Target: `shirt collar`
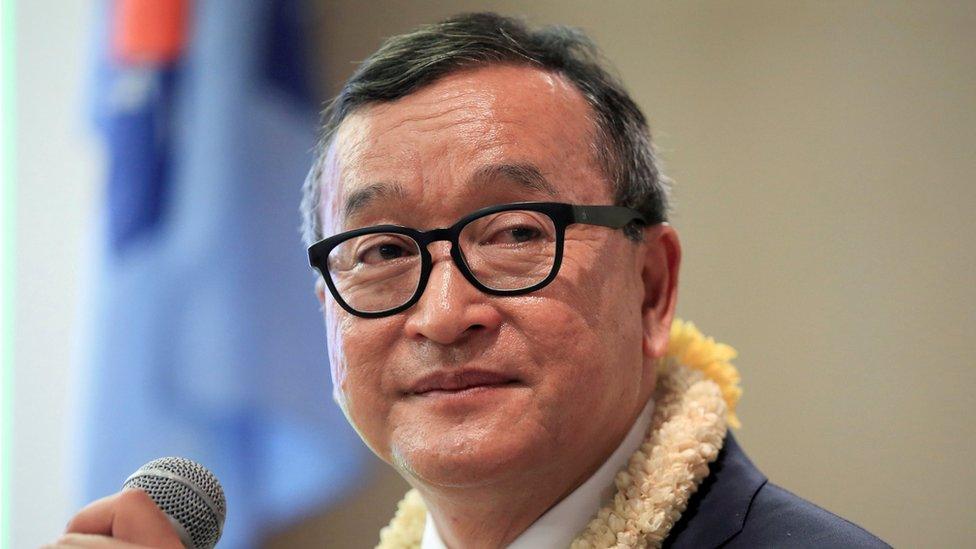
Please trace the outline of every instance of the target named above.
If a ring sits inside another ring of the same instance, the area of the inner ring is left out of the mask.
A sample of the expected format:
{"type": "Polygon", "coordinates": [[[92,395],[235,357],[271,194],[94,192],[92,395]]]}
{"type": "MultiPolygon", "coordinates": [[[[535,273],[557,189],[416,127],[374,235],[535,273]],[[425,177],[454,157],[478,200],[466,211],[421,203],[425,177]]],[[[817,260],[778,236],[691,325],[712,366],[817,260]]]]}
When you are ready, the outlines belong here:
{"type": "MultiPolygon", "coordinates": [[[[538,519],[509,545],[507,549],[562,549],[569,546],[601,506],[612,498],[615,491],[614,479],[617,473],[626,466],[630,456],[639,448],[651,423],[654,405],[654,399],[650,399],[619,446],[592,476],[538,519]]],[[[420,549],[447,549],[428,513],[420,549]]]]}

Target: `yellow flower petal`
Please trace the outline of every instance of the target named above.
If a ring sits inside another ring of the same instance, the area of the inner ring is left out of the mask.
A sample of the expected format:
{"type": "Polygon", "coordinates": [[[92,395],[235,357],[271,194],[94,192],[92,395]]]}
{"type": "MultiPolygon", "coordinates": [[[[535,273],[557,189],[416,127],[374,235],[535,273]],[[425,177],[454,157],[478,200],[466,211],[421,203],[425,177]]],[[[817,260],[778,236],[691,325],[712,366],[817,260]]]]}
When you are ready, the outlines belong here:
{"type": "Polygon", "coordinates": [[[669,342],[666,358],[673,359],[688,367],[701,371],[707,378],[715,382],[719,387],[727,406],[727,421],[732,428],[741,428],[741,423],[735,413],[736,406],[742,394],[740,373],[730,361],[737,357],[737,352],[733,347],[716,341],[712,338],[704,336],[693,323],[674,318],[671,327],[669,342]]]}

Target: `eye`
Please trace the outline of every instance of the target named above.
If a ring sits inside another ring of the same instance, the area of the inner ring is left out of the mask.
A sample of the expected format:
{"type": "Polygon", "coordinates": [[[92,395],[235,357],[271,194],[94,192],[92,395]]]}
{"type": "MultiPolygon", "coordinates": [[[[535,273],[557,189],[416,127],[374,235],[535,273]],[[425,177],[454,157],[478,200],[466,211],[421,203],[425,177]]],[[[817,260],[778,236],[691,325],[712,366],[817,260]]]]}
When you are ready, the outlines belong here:
{"type": "Polygon", "coordinates": [[[554,230],[550,221],[536,213],[524,211],[514,211],[512,212],[505,212],[489,217],[471,227],[473,234],[478,232],[479,236],[476,241],[481,245],[492,246],[521,246],[549,241],[554,238],[554,230]]]}
{"type": "Polygon", "coordinates": [[[503,229],[497,232],[490,237],[490,243],[505,244],[517,244],[524,243],[539,239],[542,235],[541,231],[537,228],[529,226],[521,226],[503,229]]]}
{"type": "Polygon", "coordinates": [[[373,238],[361,243],[357,248],[356,259],[358,264],[369,266],[376,266],[386,264],[404,258],[416,255],[416,248],[408,242],[398,238],[386,235],[382,238],[373,238]]]}

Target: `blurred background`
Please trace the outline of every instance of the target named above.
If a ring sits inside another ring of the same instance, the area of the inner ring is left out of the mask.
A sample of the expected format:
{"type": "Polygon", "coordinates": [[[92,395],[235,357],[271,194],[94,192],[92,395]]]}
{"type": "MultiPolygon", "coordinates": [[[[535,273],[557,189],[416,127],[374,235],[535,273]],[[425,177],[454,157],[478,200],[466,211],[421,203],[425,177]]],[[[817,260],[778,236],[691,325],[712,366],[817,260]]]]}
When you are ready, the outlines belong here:
{"type": "Polygon", "coordinates": [[[230,513],[224,547],[372,547],[406,485],[364,449],[331,400],[324,335],[298,230],[300,185],[311,159],[318,108],[383,38],[462,11],[491,10],[524,17],[534,24],[561,23],[581,27],[600,45],[646,113],[674,186],[676,224],[684,246],[679,314],[738,350],[744,390],[737,437],[762,471],[786,488],[859,524],[898,547],[963,547],[976,536],[974,440],[976,297],[976,4],[969,2],[858,2],[308,1],[15,1],[16,168],[16,259],[12,439],[6,542],[19,549],[51,541],[83,502],[112,492],[142,463],[160,455],[185,455],[210,465],[228,490],[230,513]]]}

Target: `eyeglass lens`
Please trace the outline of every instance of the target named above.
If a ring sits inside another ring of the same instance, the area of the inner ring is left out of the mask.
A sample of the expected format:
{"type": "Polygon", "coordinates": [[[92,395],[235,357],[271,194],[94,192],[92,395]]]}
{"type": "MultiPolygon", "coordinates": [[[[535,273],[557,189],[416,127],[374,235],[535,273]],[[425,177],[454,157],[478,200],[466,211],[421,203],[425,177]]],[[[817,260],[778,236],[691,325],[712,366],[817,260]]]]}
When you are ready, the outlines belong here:
{"type": "MultiPolygon", "coordinates": [[[[536,211],[514,210],[491,214],[474,219],[463,227],[458,238],[461,253],[472,276],[483,285],[494,290],[521,290],[539,283],[549,276],[555,260],[557,232],[554,222],[548,215],[536,211]]],[[[368,313],[392,309],[407,303],[418,290],[423,266],[419,244],[409,236],[392,233],[374,233],[351,238],[334,247],[328,256],[328,271],[339,294],[352,309],[368,313]]]]}

